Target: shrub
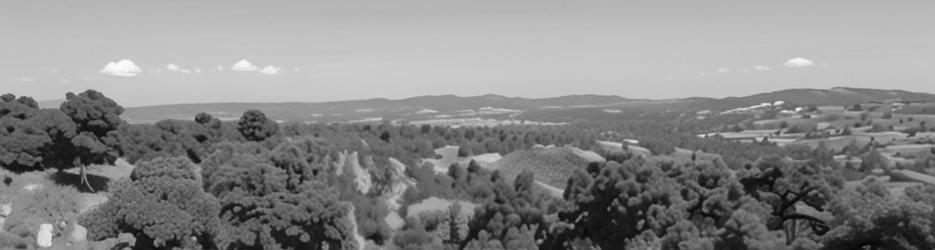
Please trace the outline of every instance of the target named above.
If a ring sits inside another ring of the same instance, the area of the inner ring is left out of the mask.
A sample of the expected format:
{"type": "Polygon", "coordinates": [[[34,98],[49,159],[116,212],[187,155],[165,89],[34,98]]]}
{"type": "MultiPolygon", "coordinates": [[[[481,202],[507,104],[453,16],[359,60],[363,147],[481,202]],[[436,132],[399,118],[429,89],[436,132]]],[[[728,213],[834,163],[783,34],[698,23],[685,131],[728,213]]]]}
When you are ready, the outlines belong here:
{"type": "Polygon", "coordinates": [[[890,119],[894,116],[892,116],[892,112],[891,112],[887,111],[889,112],[884,112],[884,113],[881,118],[884,119],[890,119]]]}
{"type": "Polygon", "coordinates": [[[189,249],[214,248],[213,240],[219,227],[218,215],[220,208],[217,200],[202,190],[193,165],[187,158],[160,158],[140,163],[131,174],[130,179],[118,181],[114,186],[112,195],[108,201],[80,218],[80,224],[87,226],[90,239],[99,240],[117,236],[121,233],[130,233],[136,238],[135,249],[169,249],[177,247],[189,249]]]}
{"type": "Polygon", "coordinates": [[[459,147],[457,154],[458,157],[468,157],[473,155],[473,153],[469,146],[465,145],[463,145],[459,147]]]}

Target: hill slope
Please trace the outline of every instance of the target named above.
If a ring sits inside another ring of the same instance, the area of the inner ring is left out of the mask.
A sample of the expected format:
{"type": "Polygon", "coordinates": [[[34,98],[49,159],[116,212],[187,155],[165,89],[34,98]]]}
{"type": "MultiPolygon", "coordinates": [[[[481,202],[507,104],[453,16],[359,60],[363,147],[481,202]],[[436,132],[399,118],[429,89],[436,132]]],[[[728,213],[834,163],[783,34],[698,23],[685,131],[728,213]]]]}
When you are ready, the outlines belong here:
{"type": "Polygon", "coordinates": [[[836,106],[851,105],[870,102],[899,101],[930,102],[935,101],[935,95],[928,93],[913,92],[900,90],[867,89],[861,88],[836,87],[829,89],[789,89],[778,91],[758,94],[742,97],[729,97],[721,99],[712,99],[698,98],[694,102],[697,106],[713,110],[724,110],[755,105],[768,102],[783,101],[792,105],[801,106],[813,105],[818,106],[829,105],[836,106]]]}
{"type": "Polygon", "coordinates": [[[519,112],[553,106],[564,107],[585,105],[594,106],[613,105],[635,101],[618,96],[581,95],[536,99],[490,95],[463,97],[451,95],[424,96],[395,100],[381,98],[375,99],[314,103],[291,102],[277,103],[226,103],[180,104],[127,108],[123,117],[131,122],[146,123],[166,119],[192,119],[198,112],[206,112],[222,119],[236,119],[247,109],[260,109],[275,120],[332,122],[345,122],[371,118],[380,118],[388,121],[398,119],[412,120],[445,117],[474,117],[478,116],[505,117],[519,112]]]}
{"type": "Polygon", "coordinates": [[[512,181],[521,173],[527,170],[535,173],[536,180],[553,187],[555,187],[563,190],[569,177],[573,175],[575,169],[585,168],[590,161],[596,160],[581,152],[588,152],[575,148],[567,147],[539,148],[535,148],[527,150],[522,150],[510,153],[492,164],[491,168],[499,170],[507,180],[512,181]]]}
{"type": "Polygon", "coordinates": [[[331,122],[374,122],[399,120],[410,121],[440,119],[510,119],[518,114],[529,111],[546,112],[553,110],[564,110],[586,108],[606,109],[639,108],[655,110],[697,111],[702,110],[721,111],[755,105],[762,103],[781,101],[795,106],[850,105],[861,103],[891,101],[935,102],[934,94],[907,91],[837,87],[830,89],[790,89],[741,97],[728,97],[723,99],[696,97],[662,100],[630,99],[614,95],[572,95],[548,98],[507,97],[493,94],[467,97],[447,95],[421,96],[395,100],[382,98],[318,103],[298,102],[268,103],[224,103],[178,104],[127,108],[123,117],[132,123],[149,123],[165,119],[192,119],[198,112],[206,112],[222,119],[234,120],[248,109],[260,109],[273,119],[287,121],[331,122]]]}

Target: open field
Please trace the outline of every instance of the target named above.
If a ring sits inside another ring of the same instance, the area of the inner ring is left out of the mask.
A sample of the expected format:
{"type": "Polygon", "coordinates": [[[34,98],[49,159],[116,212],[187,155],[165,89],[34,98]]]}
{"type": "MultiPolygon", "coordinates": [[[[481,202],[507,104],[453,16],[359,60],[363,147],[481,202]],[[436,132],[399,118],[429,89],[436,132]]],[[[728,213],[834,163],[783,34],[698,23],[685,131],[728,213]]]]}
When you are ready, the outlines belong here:
{"type": "Polygon", "coordinates": [[[556,147],[554,148],[537,148],[510,153],[492,164],[492,169],[500,170],[506,179],[511,181],[524,171],[532,171],[535,175],[536,179],[547,185],[561,189],[564,189],[567,179],[575,170],[584,168],[592,159],[585,158],[576,153],[576,149],[572,147],[556,147]]]}
{"type": "Polygon", "coordinates": [[[489,153],[471,156],[469,157],[458,157],[457,153],[460,147],[458,146],[448,146],[439,148],[434,151],[439,157],[438,158],[422,159],[423,163],[431,163],[437,173],[446,173],[451,165],[457,163],[465,166],[473,160],[483,167],[488,167],[495,162],[501,159],[503,157],[498,153],[489,153]]]}

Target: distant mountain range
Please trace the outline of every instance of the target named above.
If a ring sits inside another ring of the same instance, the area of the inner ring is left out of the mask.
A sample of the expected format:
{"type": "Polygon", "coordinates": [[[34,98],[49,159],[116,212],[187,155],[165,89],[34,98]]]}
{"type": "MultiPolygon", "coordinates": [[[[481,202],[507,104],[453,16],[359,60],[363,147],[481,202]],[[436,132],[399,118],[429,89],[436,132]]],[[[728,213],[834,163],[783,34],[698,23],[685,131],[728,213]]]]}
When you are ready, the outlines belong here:
{"type": "Polygon", "coordinates": [[[502,118],[522,111],[546,108],[562,108],[604,106],[612,106],[641,101],[618,96],[602,95],[574,95],[550,98],[535,99],[488,94],[480,96],[464,97],[451,95],[423,96],[394,100],[380,98],[359,100],[313,103],[295,102],[273,103],[226,103],[180,104],[127,108],[123,117],[133,122],[150,122],[166,119],[190,119],[200,112],[206,112],[222,119],[236,119],[247,109],[259,109],[274,119],[294,121],[318,121],[322,122],[363,120],[379,118],[384,120],[450,118],[482,116],[486,117],[491,116],[502,118]]]}
{"type": "Polygon", "coordinates": [[[869,89],[861,88],[835,87],[830,89],[789,89],[773,92],[763,93],[742,97],[729,97],[721,99],[707,98],[700,98],[696,100],[696,105],[712,110],[724,110],[754,105],[767,102],[783,101],[794,105],[805,106],[810,105],[821,106],[833,105],[838,106],[874,102],[896,101],[909,102],[931,102],[935,101],[935,94],[897,90],[869,89]]]}
{"type": "MultiPolygon", "coordinates": [[[[467,119],[472,118],[509,119],[519,113],[532,110],[585,108],[620,109],[632,107],[657,108],[663,110],[697,111],[702,110],[721,111],[763,103],[780,101],[797,106],[848,105],[871,102],[897,101],[908,102],[935,102],[935,94],[895,90],[836,87],[829,89],[790,89],[741,97],[714,98],[696,97],[662,100],[634,99],[613,95],[574,95],[546,98],[507,97],[493,94],[465,97],[450,95],[421,96],[395,100],[382,98],[329,102],[229,103],[177,104],[127,108],[123,117],[133,123],[147,123],[165,119],[192,119],[198,112],[206,112],[222,119],[236,120],[247,109],[260,109],[273,119],[285,121],[338,122],[407,120],[412,121],[434,119],[467,119]]],[[[54,108],[63,100],[41,101],[40,106],[54,108]]]]}

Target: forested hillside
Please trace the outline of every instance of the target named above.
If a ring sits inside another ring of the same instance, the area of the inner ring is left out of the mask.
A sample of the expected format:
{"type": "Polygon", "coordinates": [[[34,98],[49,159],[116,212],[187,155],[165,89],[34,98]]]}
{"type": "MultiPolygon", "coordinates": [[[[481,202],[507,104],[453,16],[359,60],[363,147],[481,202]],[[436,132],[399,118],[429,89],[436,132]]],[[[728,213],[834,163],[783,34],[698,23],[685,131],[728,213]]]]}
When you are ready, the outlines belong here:
{"type": "MultiPolygon", "coordinates": [[[[748,125],[763,115],[725,114],[716,121],[696,118],[694,111],[648,108],[638,105],[608,113],[600,109],[566,109],[558,111],[525,111],[517,116],[553,117],[566,122],[560,125],[442,126],[428,124],[276,122],[265,110],[249,108],[232,120],[220,119],[205,110],[181,119],[135,124],[124,119],[125,108],[99,91],[91,90],[68,94],[58,109],[41,109],[33,98],[8,94],[0,97],[0,206],[0,248],[130,249],[935,249],[935,185],[909,185],[894,193],[885,178],[900,178],[898,168],[889,168],[875,143],[850,149],[861,158],[860,177],[854,182],[854,167],[835,158],[841,151],[822,142],[811,146],[777,144],[769,141],[741,142],[697,134],[741,124],[748,125]],[[435,149],[457,145],[458,161],[440,170],[427,160],[436,158],[435,149]],[[485,153],[505,156],[492,167],[483,166],[470,158],[485,153]],[[558,186],[560,194],[542,188],[558,186]],[[598,141],[620,143],[612,148],[598,141]]],[[[488,95],[489,101],[536,107],[543,103],[488,95]]],[[[585,105],[577,99],[556,98],[564,105],[585,105]]],[[[602,103],[630,102],[616,97],[601,97],[602,103]]]]}

